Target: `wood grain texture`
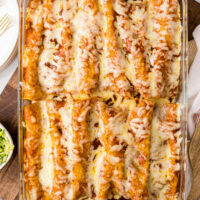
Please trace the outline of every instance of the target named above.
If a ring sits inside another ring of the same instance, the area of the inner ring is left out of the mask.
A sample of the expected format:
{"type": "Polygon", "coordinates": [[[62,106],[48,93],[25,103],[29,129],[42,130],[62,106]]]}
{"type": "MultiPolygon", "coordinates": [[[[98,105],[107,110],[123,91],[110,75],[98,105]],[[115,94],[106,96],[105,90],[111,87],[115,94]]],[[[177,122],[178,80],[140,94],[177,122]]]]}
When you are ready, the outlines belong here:
{"type": "Polygon", "coordinates": [[[11,134],[14,142],[15,148],[13,156],[9,163],[0,172],[0,197],[4,200],[17,200],[18,198],[18,167],[17,146],[17,87],[16,89],[17,83],[17,71],[16,71],[11,80],[3,92],[0,96],[0,121],[7,129],[11,134]]]}
{"type": "Polygon", "coordinates": [[[189,195],[188,200],[196,200],[199,198],[200,198],[200,162],[200,120],[199,122],[194,133],[189,146],[189,155],[192,168],[193,173],[192,176],[192,185],[191,190],[189,195]]]}
{"type": "MultiPolygon", "coordinates": [[[[0,173],[0,197],[4,200],[19,200],[18,193],[18,168],[17,145],[17,70],[14,75],[3,92],[0,96],[0,119],[1,123],[5,126],[12,135],[14,141],[15,147],[14,155],[9,163],[0,173]]],[[[189,9],[189,40],[193,39],[192,38],[192,33],[194,29],[200,22],[200,5],[193,0],[188,0],[189,9]]],[[[191,144],[191,149],[190,155],[196,152],[195,156],[200,154],[200,150],[194,151],[191,144]]],[[[195,184],[200,188],[200,177],[195,179],[196,180],[195,184]]],[[[200,166],[200,160],[195,159],[197,163],[196,165],[200,166]]],[[[200,138],[200,132],[194,137],[200,138]]],[[[194,199],[189,200],[196,200],[195,197],[196,193],[191,192],[194,194],[194,199]]],[[[194,141],[200,141],[200,139],[194,139],[194,141]]],[[[200,168],[197,168],[195,173],[197,172],[200,168]]]]}

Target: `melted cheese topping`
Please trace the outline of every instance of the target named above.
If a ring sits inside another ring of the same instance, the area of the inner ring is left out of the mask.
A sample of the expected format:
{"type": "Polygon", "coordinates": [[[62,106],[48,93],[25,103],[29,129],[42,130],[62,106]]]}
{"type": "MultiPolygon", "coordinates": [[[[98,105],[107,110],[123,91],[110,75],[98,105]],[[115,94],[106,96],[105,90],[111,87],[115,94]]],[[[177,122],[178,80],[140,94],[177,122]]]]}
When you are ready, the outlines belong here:
{"type": "MultiPolygon", "coordinates": [[[[100,116],[98,111],[96,102],[90,103],[87,101],[79,101],[83,106],[81,111],[77,117],[75,122],[73,116],[75,111],[75,107],[78,103],[69,96],[58,110],[56,119],[62,131],[61,141],[61,148],[68,153],[63,158],[66,163],[66,168],[68,172],[64,178],[66,178],[64,195],[64,199],[68,200],[72,200],[76,192],[72,182],[78,177],[73,167],[80,163],[84,164],[84,159],[80,152],[83,152],[84,146],[89,140],[85,140],[81,134],[78,143],[75,141],[75,131],[79,130],[75,123],[87,123],[88,133],[91,143],[88,156],[86,159],[85,178],[86,182],[84,187],[88,190],[83,194],[79,198],[93,199],[94,194],[100,195],[103,190],[108,198],[113,198],[117,199],[121,197],[129,199],[129,193],[123,193],[123,191],[131,191],[132,183],[132,178],[137,175],[137,170],[144,166],[141,165],[142,153],[140,156],[140,141],[146,140],[149,136],[151,131],[151,145],[150,158],[151,159],[149,185],[148,185],[152,198],[161,199],[167,199],[167,193],[170,187],[170,181],[172,181],[174,176],[171,170],[178,171],[180,167],[178,162],[179,158],[181,141],[180,128],[180,111],[179,107],[172,115],[177,115],[176,121],[163,122],[161,118],[165,116],[165,112],[160,109],[166,105],[166,100],[157,101],[157,108],[153,116],[145,116],[144,113],[148,113],[151,109],[148,104],[138,107],[134,101],[124,101],[119,97],[114,96],[106,101],[106,115],[100,116]],[[120,163],[124,164],[122,180],[117,178],[120,170],[113,167],[120,163]],[[111,188],[113,181],[120,181],[114,183],[124,186],[120,193],[111,188]],[[169,144],[169,140],[174,141],[174,151],[169,144]],[[176,156],[176,163],[172,163],[170,159],[176,156]],[[150,129],[151,125],[150,120],[153,117],[152,130],[150,129]],[[131,117],[133,111],[138,114],[131,117]],[[87,112],[89,114],[88,119],[85,118],[87,112]],[[109,135],[105,136],[108,132],[109,130],[109,135]]],[[[47,112],[46,102],[40,102],[42,131],[41,136],[42,149],[41,150],[41,168],[39,171],[39,180],[43,190],[51,195],[53,185],[54,173],[54,168],[60,170],[59,166],[53,164],[52,151],[52,140],[50,135],[49,120],[47,112]]],[[[53,106],[48,109],[56,113],[53,106]]],[[[57,156],[56,151],[53,156],[57,156]]],[[[53,105],[48,103],[48,106],[53,105]]],[[[31,121],[36,121],[36,118],[31,121]]]]}
{"type": "MultiPolygon", "coordinates": [[[[173,183],[175,174],[172,174],[171,170],[174,170],[176,172],[180,170],[180,166],[179,161],[181,139],[180,126],[180,120],[179,122],[180,114],[180,107],[176,110],[177,120],[176,122],[162,122],[160,118],[161,112],[161,108],[158,109],[155,116],[153,120],[152,126],[151,149],[151,160],[152,160],[150,168],[150,177],[149,182],[150,194],[152,199],[158,199],[163,200],[168,199],[167,194],[171,188],[170,188],[173,183]],[[175,148],[175,151],[170,148],[172,148],[170,144],[169,140],[172,140],[175,148]],[[175,158],[177,162],[172,163],[171,159],[175,158]]],[[[177,193],[174,197],[174,199],[177,199],[177,193]]],[[[164,115],[166,113],[162,113],[164,115]]],[[[163,106],[163,104],[160,105],[163,106]]]]}
{"type": "MultiPolygon", "coordinates": [[[[46,0],[41,3],[31,0],[29,5],[27,18],[31,28],[38,32],[43,32],[40,39],[32,37],[31,43],[37,41],[32,50],[29,45],[25,50],[23,65],[26,79],[29,74],[39,77],[36,81],[30,80],[24,84],[30,93],[33,87],[42,91],[44,101],[31,102],[39,105],[41,112],[41,125],[42,129],[40,141],[41,145],[40,159],[39,170],[37,179],[41,187],[41,194],[37,194],[37,188],[31,188],[30,195],[30,200],[45,199],[54,199],[55,195],[63,200],[102,200],[123,198],[128,199],[146,199],[146,188],[148,176],[148,188],[151,199],[165,200],[171,194],[176,199],[177,188],[172,188],[172,182],[176,183],[178,177],[176,172],[180,171],[179,158],[181,142],[180,123],[180,108],[175,111],[176,118],[172,121],[163,120],[166,114],[162,107],[168,106],[169,101],[175,99],[179,82],[180,70],[180,53],[181,39],[180,8],[177,0],[144,0],[138,1],[126,0],[68,0],[46,0]],[[54,125],[57,132],[52,136],[51,121],[54,125]],[[143,101],[150,101],[154,103],[148,105],[139,105],[143,101]],[[49,109],[56,115],[52,118],[48,114],[49,109]],[[55,184],[59,186],[54,195],[55,184]],[[31,73],[32,68],[36,68],[36,73],[31,73]],[[61,175],[56,175],[56,171],[62,171],[61,175]],[[100,103],[104,104],[102,108],[98,108],[100,103]],[[57,135],[60,141],[54,141],[57,135]],[[147,114],[152,109],[151,117],[147,114]],[[155,112],[152,111],[155,103],[155,112]],[[64,167],[59,163],[61,160],[64,167]]],[[[30,116],[31,123],[37,123],[35,116],[30,116]]]]}
{"type": "MultiPolygon", "coordinates": [[[[134,1],[114,0],[112,7],[109,15],[104,15],[104,1],[99,1],[93,2],[90,6],[90,2],[85,0],[67,1],[56,0],[50,3],[44,10],[44,40],[40,42],[43,46],[40,56],[37,70],[38,74],[38,81],[41,88],[51,99],[53,94],[61,97],[66,93],[71,93],[77,99],[86,99],[90,96],[98,96],[102,89],[116,87],[120,90],[130,90],[130,84],[124,79],[129,79],[139,93],[145,96],[144,89],[137,89],[142,87],[148,89],[150,84],[150,96],[155,97],[161,96],[172,98],[176,97],[179,82],[180,70],[181,27],[180,20],[180,7],[177,1],[159,0],[161,6],[159,7],[153,0],[149,1],[134,1]],[[141,60],[134,60],[140,50],[140,56],[143,56],[144,67],[147,72],[141,71],[142,76],[148,76],[144,80],[138,73],[137,66],[141,60]],[[128,41],[131,45],[131,55],[124,47],[128,41]],[[113,33],[108,37],[107,28],[111,28],[113,33]],[[164,64],[161,63],[163,51],[166,59],[164,64]],[[84,94],[83,91],[87,91],[91,94],[84,94]],[[108,42],[112,39],[112,45],[108,42]],[[118,78],[125,75],[125,78],[118,78]],[[114,78],[108,78],[112,75],[114,78]],[[162,19],[165,23],[161,23],[162,19]]],[[[43,9],[42,4],[37,7],[35,14],[29,13],[32,18],[32,27],[37,28],[40,18],[41,9],[43,9]]],[[[30,54],[25,53],[24,58],[24,67],[27,67],[30,54]]],[[[40,52],[40,49],[35,47],[35,52],[40,52]]]]}
{"type": "MultiPolygon", "coordinates": [[[[56,0],[52,5],[51,9],[46,11],[47,19],[44,19],[45,23],[44,24],[45,28],[44,35],[45,37],[43,43],[44,48],[40,56],[38,70],[39,78],[39,82],[44,91],[49,94],[54,93],[59,93],[64,90],[63,85],[65,80],[69,75],[71,68],[70,63],[70,59],[71,55],[70,48],[71,47],[70,40],[66,42],[64,37],[66,37],[63,28],[68,29],[68,36],[70,33],[70,25],[68,21],[64,21],[64,19],[62,11],[64,6],[70,6],[68,5],[64,5],[60,0],[56,0]],[[68,53],[66,51],[64,56],[62,52],[60,52],[61,47],[68,49],[68,53]]],[[[73,9],[72,11],[69,13],[73,13],[73,9]]]]}
{"type": "Polygon", "coordinates": [[[41,141],[42,145],[41,154],[41,169],[39,172],[39,179],[44,190],[50,193],[51,193],[53,181],[53,176],[54,176],[53,172],[54,164],[53,166],[52,149],[52,143],[50,134],[49,129],[49,121],[46,107],[45,102],[43,102],[39,105],[41,105],[42,117],[42,122],[41,120],[43,131],[42,129],[41,141]]]}
{"type": "Polygon", "coordinates": [[[83,0],[79,2],[79,11],[76,16],[74,22],[74,27],[75,31],[74,35],[75,45],[76,50],[75,51],[75,63],[73,67],[73,71],[74,71],[77,90],[84,91],[86,90],[95,89],[97,85],[98,79],[99,70],[98,63],[98,55],[96,45],[96,39],[98,36],[100,32],[97,17],[98,17],[97,13],[96,2],[91,2],[91,5],[85,5],[87,1],[83,0]],[[96,76],[97,78],[94,77],[96,76]]]}
{"type": "Polygon", "coordinates": [[[176,74],[177,68],[180,73],[180,59],[178,62],[175,56],[180,55],[180,48],[181,40],[180,42],[181,34],[180,11],[180,7],[177,1],[163,1],[161,0],[156,3],[156,1],[150,1],[148,8],[148,15],[149,13],[148,22],[147,37],[150,42],[151,46],[153,50],[150,54],[150,64],[155,67],[150,74],[151,85],[151,89],[154,97],[158,95],[158,86],[162,92],[163,90],[165,94],[160,96],[173,97],[177,91],[178,85],[179,84],[177,81],[180,74],[176,74]],[[161,58],[165,59],[165,63],[161,63],[161,58]],[[168,74],[165,77],[164,73],[168,74]]]}

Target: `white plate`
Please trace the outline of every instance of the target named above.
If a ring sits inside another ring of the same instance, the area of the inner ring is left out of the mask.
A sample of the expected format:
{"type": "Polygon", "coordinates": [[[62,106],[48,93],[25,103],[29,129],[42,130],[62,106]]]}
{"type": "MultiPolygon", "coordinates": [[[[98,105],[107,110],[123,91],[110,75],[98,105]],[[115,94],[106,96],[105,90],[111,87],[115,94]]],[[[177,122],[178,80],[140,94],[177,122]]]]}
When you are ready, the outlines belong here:
{"type": "Polygon", "coordinates": [[[10,56],[12,55],[17,43],[19,30],[19,9],[18,5],[17,0],[0,0],[0,19],[6,12],[12,20],[12,22],[6,31],[0,37],[0,72],[2,69],[2,67],[5,67],[5,63],[8,62],[10,56]]]}
{"type": "MultiPolygon", "coordinates": [[[[0,128],[4,130],[5,132],[5,133],[10,141],[11,144],[13,144],[13,142],[12,138],[9,133],[4,126],[0,123],[0,128]]],[[[8,156],[7,161],[1,165],[0,166],[0,170],[8,163],[12,156],[13,152],[13,150],[11,150],[9,155],[8,156]]]]}

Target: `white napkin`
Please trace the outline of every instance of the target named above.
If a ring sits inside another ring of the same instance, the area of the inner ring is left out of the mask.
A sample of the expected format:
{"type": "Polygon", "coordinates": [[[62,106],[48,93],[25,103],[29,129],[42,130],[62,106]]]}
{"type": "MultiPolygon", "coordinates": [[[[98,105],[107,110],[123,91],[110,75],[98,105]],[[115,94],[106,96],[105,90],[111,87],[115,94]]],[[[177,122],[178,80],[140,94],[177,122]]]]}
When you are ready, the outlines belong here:
{"type": "Polygon", "coordinates": [[[18,65],[18,57],[16,56],[15,58],[9,65],[5,70],[0,73],[0,94],[1,94],[5,87],[15,71],[18,65]]]}
{"type": "MultiPolygon", "coordinates": [[[[18,4],[16,0],[0,0],[0,17],[7,13],[10,18],[12,19],[12,23],[0,38],[0,66],[4,65],[5,62],[13,56],[13,51],[16,45],[16,43],[18,38],[19,26],[19,9],[18,4]]],[[[16,56],[11,63],[6,67],[4,71],[0,72],[0,95],[15,71],[18,65],[17,58],[16,56]]]]}
{"type": "Polygon", "coordinates": [[[193,118],[195,113],[200,109],[200,25],[194,30],[193,35],[194,39],[196,43],[197,47],[198,50],[195,58],[193,62],[189,73],[188,92],[189,107],[188,120],[189,135],[191,139],[191,137],[195,129],[195,126],[193,118]]]}
{"type": "MultiPolygon", "coordinates": [[[[190,140],[195,129],[194,116],[195,112],[196,114],[200,108],[200,25],[198,26],[197,26],[193,33],[193,35],[196,45],[196,47],[194,47],[194,42],[190,43],[189,48],[195,49],[197,46],[197,52],[192,64],[190,68],[189,74],[188,89],[188,101],[189,99],[188,106],[188,133],[189,131],[188,138],[188,144],[190,140]]],[[[188,196],[190,191],[191,185],[191,180],[192,174],[188,156],[187,155],[187,160],[186,179],[186,183],[185,194],[187,198],[188,196]]],[[[189,49],[189,53],[191,50],[189,49]]]]}

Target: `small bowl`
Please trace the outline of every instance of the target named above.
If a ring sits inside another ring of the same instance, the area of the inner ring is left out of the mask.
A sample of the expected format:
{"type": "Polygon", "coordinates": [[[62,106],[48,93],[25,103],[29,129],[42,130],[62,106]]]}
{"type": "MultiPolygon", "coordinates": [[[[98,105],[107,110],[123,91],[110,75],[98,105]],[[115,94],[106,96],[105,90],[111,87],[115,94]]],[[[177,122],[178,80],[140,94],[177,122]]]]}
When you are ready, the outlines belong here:
{"type": "MultiPolygon", "coordinates": [[[[12,138],[10,134],[4,126],[0,123],[0,128],[3,129],[11,144],[14,145],[13,142],[12,138]]],[[[12,149],[9,154],[7,158],[7,161],[1,165],[0,166],[0,170],[9,162],[13,154],[13,150],[15,149],[12,149]]]]}

